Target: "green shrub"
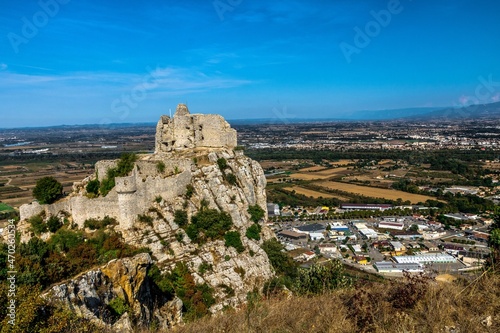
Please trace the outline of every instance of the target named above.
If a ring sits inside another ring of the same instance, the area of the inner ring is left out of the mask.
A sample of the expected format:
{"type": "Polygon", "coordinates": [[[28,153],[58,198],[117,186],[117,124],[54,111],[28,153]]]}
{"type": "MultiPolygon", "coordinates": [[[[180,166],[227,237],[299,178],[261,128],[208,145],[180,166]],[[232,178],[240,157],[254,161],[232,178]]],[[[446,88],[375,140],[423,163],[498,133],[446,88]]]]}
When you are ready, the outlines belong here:
{"type": "Polygon", "coordinates": [[[215,299],[213,295],[214,290],[206,284],[198,285],[195,283],[194,279],[185,263],[178,262],[175,267],[170,273],[162,274],[158,268],[154,266],[149,270],[148,275],[164,294],[168,296],[176,295],[183,301],[183,320],[190,321],[199,318],[209,313],[208,309],[215,303],[215,299]]]}
{"type": "Polygon", "coordinates": [[[228,183],[232,185],[236,185],[237,184],[237,180],[236,176],[232,173],[228,173],[225,177],[225,178],[228,182],[228,183]]]}
{"type": "Polygon", "coordinates": [[[161,196],[157,196],[155,199],[155,202],[158,203],[159,203],[163,200],[161,196]]]}
{"type": "Polygon", "coordinates": [[[343,264],[338,260],[328,261],[326,264],[316,264],[308,268],[299,268],[294,288],[299,294],[320,294],[330,290],[341,288],[346,288],[352,286],[352,281],[344,275],[344,271],[343,264]]]}
{"type": "Polygon", "coordinates": [[[87,193],[92,194],[96,196],[99,194],[100,183],[98,179],[94,179],[94,180],[89,181],[86,187],[86,189],[87,193]]]}
{"type": "Polygon", "coordinates": [[[265,212],[258,204],[249,206],[248,210],[247,211],[251,216],[251,220],[254,222],[258,222],[264,217],[265,213],[265,212]]]}
{"type": "Polygon", "coordinates": [[[177,241],[182,243],[184,238],[184,234],[181,232],[177,232],[179,233],[176,233],[175,237],[177,241]]]}
{"type": "Polygon", "coordinates": [[[240,233],[236,231],[228,231],[224,236],[225,242],[225,246],[228,247],[234,247],[237,251],[239,253],[243,252],[245,249],[243,245],[241,240],[240,233]]]}
{"type": "Polygon", "coordinates": [[[174,222],[180,227],[185,227],[188,223],[188,216],[186,211],[180,210],[175,210],[174,215],[174,222]]]}
{"type": "Polygon", "coordinates": [[[31,225],[31,229],[36,235],[40,235],[40,234],[48,231],[47,224],[46,224],[43,219],[40,215],[35,215],[28,219],[28,223],[32,224],[31,225]]]}
{"type": "Polygon", "coordinates": [[[50,204],[57,200],[62,194],[63,188],[62,184],[57,181],[54,177],[43,177],[37,181],[35,186],[33,190],[33,196],[37,199],[40,204],[50,204]]]}
{"type": "Polygon", "coordinates": [[[105,196],[114,188],[115,184],[115,180],[114,176],[110,177],[104,178],[100,185],[100,189],[99,190],[102,195],[105,196]]]}
{"type": "Polygon", "coordinates": [[[188,199],[190,199],[194,193],[194,189],[193,185],[189,184],[186,187],[186,192],[185,197],[188,199]]]}
{"type": "Polygon", "coordinates": [[[259,240],[260,240],[260,238],[261,226],[258,224],[253,224],[253,225],[249,227],[246,231],[246,237],[250,239],[259,240]]]}
{"type": "Polygon", "coordinates": [[[106,216],[102,219],[88,219],[84,221],[84,227],[92,230],[103,229],[107,227],[109,225],[116,225],[117,223],[116,219],[113,218],[108,216],[106,216]]]}
{"type": "Polygon", "coordinates": [[[226,260],[224,261],[228,261],[232,258],[228,255],[225,255],[224,259],[226,260]]]}
{"type": "Polygon", "coordinates": [[[103,196],[105,196],[114,188],[115,184],[115,177],[123,177],[128,175],[133,169],[136,159],[137,161],[137,156],[132,153],[123,153],[121,156],[116,168],[111,168],[107,170],[106,178],[101,182],[100,191],[103,196]]]}
{"type": "Polygon", "coordinates": [[[208,239],[221,239],[224,235],[232,226],[232,218],[227,212],[220,212],[214,209],[203,208],[205,209],[198,211],[198,213],[192,216],[190,225],[186,228],[186,232],[193,242],[201,243],[206,241],[208,239]]]}
{"type": "Polygon", "coordinates": [[[207,262],[203,262],[201,263],[198,269],[199,274],[203,275],[204,273],[208,271],[212,271],[213,269],[213,265],[211,264],[205,263],[207,262]]]}
{"type": "Polygon", "coordinates": [[[129,311],[129,307],[125,300],[120,297],[116,297],[110,301],[108,305],[115,315],[119,317],[124,313],[129,311]]]}
{"type": "Polygon", "coordinates": [[[48,230],[53,233],[57,231],[58,229],[62,227],[63,224],[61,222],[59,218],[55,216],[52,216],[48,219],[47,224],[48,230]]]}
{"type": "Polygon", "coordinates": [[[236,294],[235,293],[234,289],[229,286],[225,284],[222,284],[218,286],[223,289],[227,297],[232,297],[236,294]]]}
{"type": "Polygon", "coordinates": [[[165,165],[163,161],[158,161],[156,164],[156,168],[159,173],[163,173],[165,170],[165,165]]]}
{"type": "Polygon", "coordinates": [[[52,235],[48,242],[48,245],[51,250],[56,251],[62,252],[66,252],[76,247],[84,242],[83,236],[81,232],[77,232],[63,229],[59,229],[54,235],[52,235]]]}
{"type": "Polygon", "coordinates": [[[228,167],[227,162],[225,158],[222,157],[218,159],[217,162],[218,165],[220,170],[223,171],[228,167]]]}
{"type": "Polygon", "coordinates": [[[132,153],[123,153],[121,156],[116,168],[116,174],[115,176],[119,177],[123,177],[128,175],[133,169],[135,162],[137,158],[136,154],[132,153]]]}
{"type": "Polygon", "coordinates": [[[297,274],[297,265],[295,261],[284,251],[283,245],[273,238],[268,240],[263,243],[262,248],[266,253],[273,267],[278,274],[282,274],[291,278],[295,277],[297,274]]]}
{"type": "Polygon", "coordinates": [[[139,214],[137,217],[137,220],[141,222],[145,223],[151,226],[153,225],[153,218],[151,216],[143,214],[139,214]]]}

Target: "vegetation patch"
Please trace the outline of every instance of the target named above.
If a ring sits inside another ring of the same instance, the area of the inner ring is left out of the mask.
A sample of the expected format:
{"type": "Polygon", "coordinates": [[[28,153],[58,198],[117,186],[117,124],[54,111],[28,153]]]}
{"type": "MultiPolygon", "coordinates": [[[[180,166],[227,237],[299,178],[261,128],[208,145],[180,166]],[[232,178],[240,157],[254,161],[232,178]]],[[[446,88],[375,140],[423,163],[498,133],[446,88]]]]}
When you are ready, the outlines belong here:
{"type": "Polygon", "coordinates": [[[243,252],[245,249],[242,243],[240,233],[237,231],[228,231],[224,236],[225,242],[225,246],[228,247],[234,247],[237,251],[239,253],[243,252]]]}
{"type": "Polygon", "coordinates": [[[153,226],[153,218],[151,216],[144,214],[140,214],[137,216],[137,220],[140,222],[148,224],[149,226],[153,226]]]}
{"type": "Polygon", "coordinates": [[[93,197],[98,196],[99,193],[100,183],[98,179],[94,179],[94,180],[89,181],[86,187],[86,190],[89,195],[93,197]]]}
{"type": "Polygon", "coordinates": [[[298,268],[298,275],[295,281],[294,287],[294,291],[302,295],[317,294],[321,294],[327,291],[343,288],[349,288],[352,284],[352,280],[345,276],[342,263],[338,260],[328,261],[326,264],[316,264],[308,268],[298,268]]]}
{"type": "Polygon", "coordinates": [[[126,312],[128,312],[130,309],[127,303],[124,299],[120,297],[116,297],[110,301],[108,305],[112,312],[116,317],[119,317],[126,312]]]}
{"type": "Polygon", "coordinates": [[[47,225],[44,221],[43,217],[39,214],[31,217],[26,221],[31,225],[31,231],[35,233],[35,235],[40,235],[40,234],[48,231],[48,229],[47,225]]]}
{"type": "Polygon", "coordinates": [[[100,188],[100,193],[105,196],[114,188],[115,184],[115,177],[123,177],[128,175],[133,169],[135,162],[137,158],[136,154],[130,153],[123,153],[120,158],[116,167],[115,168],[111,168],[107,170],[106,178],[102,182],[100,188]]]}
{"type": "Polygon", "coordinates": [[[163,173],[165,171],[165,167],[166,167],[164,162],[162,161],[158,161],[156,164],[156,168],[159,173],[163,173]]]}
{"type": "Polygon", "coordinates": [[[15,211],[13,210],[15,209],[10,206],[2,202],[0,202],[0,212],[4,212],[15,211]]]}
{"type": "Polygon", "coordinates": [[[58,229],[62,227],[63,224],[57,216],[51,216],[47,221],[47,227],[49,231],[53,233],[57,231],[58,229]]]}
{"type": "Polygon", "coordinates": [[[180,227],[184,228],[188,223],[188,216],[186,211],[182,210],[175,210],[174,215],[174,222],[180,227]]]}
{"type": "Polygon", "coordinates": [[[258,204],[249,206],[248,210],[246,211],[250,214],[252,222],[258,222],[264,217],[265,213],[265,212],[258,204]]]}
{"type": "Polygon", "coordinates": [[[62,196],[63,187],[61,183],[57,181],[54,177],[44,177],[38,180],[33,190],[33,196],[37,199],[40,204],[50,204],[54,202],[62,196]]]}
{"type": "Polygon", "coordinates": [[[215,209],[209,209],[205,207],[192,216],[190,224],[186,228],[186,233],[192,241],[200,244],[205,242],[208,240],[214,240],[223,238],[225,233],[230,229],[233,223],[230,215],[225,212],[220,212],[215,209]]]}
{"type": "Polygon", "coordinates": [[[249,227],[246,231],[246,237],[250,239],[259,240],[261,239],[260,234],[261,230],[261,226],[258,224],[253,224],[253,225],[249,227]]]}
{"type": "Polygon", "coordinates": [[[171,272],[162,274],[156,265],[149,270],[148,275],[164,294],[171,296],[176,295],[183,301],[183,320],[190,321],[199,318],[209,313],[210,306],[215,305],[214,290],[206,284],[197,285],[186,264],[178,262],[171,272]]]}
{"type": "Polygon", "coordinates": [[[119,223],[114,218],[107,216],[106,216],[102,219],[88,219],[84,221],[84,227],[93,230],[103,229],[107,227],[109,225],[115,225],[119,223]]]}
{"type": "Polygon", "coordinates": [[[189,184],[186,187],[186,193],[185,195],[186,199],[190,199],[194,193],[194,189],[193,185],[189,184]]]}

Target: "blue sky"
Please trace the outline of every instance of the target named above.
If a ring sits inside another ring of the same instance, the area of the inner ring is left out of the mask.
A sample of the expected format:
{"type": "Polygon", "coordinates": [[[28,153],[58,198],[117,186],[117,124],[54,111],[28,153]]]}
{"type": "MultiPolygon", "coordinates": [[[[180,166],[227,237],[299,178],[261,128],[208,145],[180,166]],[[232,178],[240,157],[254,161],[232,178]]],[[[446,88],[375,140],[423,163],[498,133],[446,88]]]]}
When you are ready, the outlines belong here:
{"type": "Polygon", "coordinates": [[[181,102],[187,103],[193,113],[219,113],[229,119],[264,118],[290,119],[295,118],[340,118],[351,111],[423,107],[457,106],[477,102],[486,103],[500,100],[500,2],[493,0],[390,1],[368,0],[309,1],[191,0],[177,1],[81,0],[0,1],[0,127],[37,126],[67,124],[153,122],[181,102]]]}

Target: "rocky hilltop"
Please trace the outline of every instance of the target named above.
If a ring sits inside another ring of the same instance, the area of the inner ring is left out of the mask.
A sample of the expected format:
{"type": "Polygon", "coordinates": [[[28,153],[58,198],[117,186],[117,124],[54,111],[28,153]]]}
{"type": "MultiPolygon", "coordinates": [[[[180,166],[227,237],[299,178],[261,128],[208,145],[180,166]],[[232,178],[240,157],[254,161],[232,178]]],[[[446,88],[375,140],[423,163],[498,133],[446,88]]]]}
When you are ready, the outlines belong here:
{"type": "MultiPolygon", "coordinates": [[[[102,319],[98,309],[116,297],[124,298],[130,308],[129,314],[147,324],[155,317],[165,327],[181,322],[182,301],[174,294],[168,299],[159,298],[147,277],[149,268],[153,263],[164,275],[180,265],[189,271],[196,285],[205,285],[213,290],[214,301],[209,310],[215,312],[224,308],[237,306],[246,300],[247,293],[261,287],[264,281],[272,277],[273,272],[267,256],[260,246],[263,241],[272,237],[272,233],[263,223],[267,218],[265,189],[266,181],[262,168],[258,163],[245,156],[237,146],[236,131],[219,115],[191,114],[186,105],[180,104],[173,117],[161,116],[157,126],[155,153],[146,155],[138,155],[126,176],[114,177],[114,186],[106,193],[88,194],[88,184],[97,180],[102,184],[109,181],[113,171],[119,166],[120,160],[107,160],[96,163],[95,174],[74,185],[70,195],[50,205],[41,205],[36,202],[20,206],[22,241],[28,241],[32,235],[28,230],[26,220],[35,215],[47,217],[65,215],[77,229],[88,230],[88,220],[115,219],[118,223],[107,227],[119,232],[127,244],[149,248],[150,255],[145,253],[128,259],[119,259],[106,265],[84,273],[73,279],[52,287],[47,293],[53,301],[61,301],[78,313],[97,322],[102,319]],[[255,232],[249,239],[248,228],[255,232]],[[208,221],[214,225],[203,224],[202,220],[208,221]],[[255,210],[262,213],[253,216],[255,210]]],[[[128,312],[118,322],[122,330],[131,325],[128,312]]],[[[48,231],[40,237],[47,240],[51,235],[48,231]]]]}

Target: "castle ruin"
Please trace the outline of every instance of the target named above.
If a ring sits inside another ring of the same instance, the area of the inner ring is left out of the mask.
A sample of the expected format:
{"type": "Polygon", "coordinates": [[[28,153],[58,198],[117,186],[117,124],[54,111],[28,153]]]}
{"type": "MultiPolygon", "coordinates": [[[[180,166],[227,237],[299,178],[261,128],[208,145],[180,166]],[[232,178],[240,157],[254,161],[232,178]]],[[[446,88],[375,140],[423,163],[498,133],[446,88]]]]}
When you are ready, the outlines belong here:
{"type": "Polygon", "coordinates": [[[222,116],[213,114],[206,115],[200,114],[191,114],[185,104],[179,104],[173,117],[163,115],[158,122],[156,130],[156,138],[155,153],[160,153],[180,151],[188,149],[205,148],[223,148],[232,149],[236,147],[237,143],[237,139],[236,130],[232,129],[222,116]]]}

